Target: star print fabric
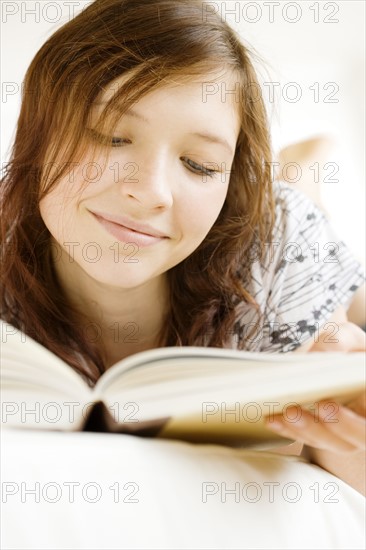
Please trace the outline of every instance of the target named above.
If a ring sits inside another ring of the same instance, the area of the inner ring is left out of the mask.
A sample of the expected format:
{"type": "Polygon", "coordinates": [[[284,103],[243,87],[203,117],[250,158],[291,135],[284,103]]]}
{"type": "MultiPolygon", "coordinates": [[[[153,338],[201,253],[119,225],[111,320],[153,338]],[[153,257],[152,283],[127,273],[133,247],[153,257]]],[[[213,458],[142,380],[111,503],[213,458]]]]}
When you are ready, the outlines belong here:
{"type": "Polygon", "coordinates": [[[328,327],[324,326],[338,306],[343,305],[347,310],[355,292],[365,282],[365,276],[362,266],[355,258],[346,245],[338,236],[321,210],[301,192],[282,182],[275,182],[274,187],[276,206],[276,220],[271,242],[266,243],[266,258],[261,262],[253,261],[251,272],[251,279],[246,286],[259,306],[259,313],[242,303],[237,306],[238,316],[231,338],[231,347],[252,351],[277,352],[291,352],[311,338],[316,338],[322,328],[326,328],[330,339],[337,339],[337,323],[329,323],[328,327]]]}

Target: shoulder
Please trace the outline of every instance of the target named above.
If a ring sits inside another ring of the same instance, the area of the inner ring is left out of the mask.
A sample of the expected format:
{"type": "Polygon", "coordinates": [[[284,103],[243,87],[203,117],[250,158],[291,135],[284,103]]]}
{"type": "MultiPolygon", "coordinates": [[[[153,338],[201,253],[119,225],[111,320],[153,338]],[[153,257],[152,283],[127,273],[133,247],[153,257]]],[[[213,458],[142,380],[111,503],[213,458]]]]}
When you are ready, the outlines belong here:
{"type": "Polygon", "coordinates": [[[296,238],[301,240],[302,236],[311,233],[312,228],[316,227],[318,229],[328,224],[327,218],[314,202],[302,192],[283,182],[274,182],[273,187],[273,191],[275,202],[275,222],[274,226],[273,239],[277,238],[280,245],[282,240],[286,243],[291,242],[291,238],[296,238]]]}
{"type": "MultiPolygon", "coordinates": [[[[275,202],[275,221],[271,240],[266,243],[266,253],[263,260],[253,262],[251,269],[251,278],[249,291],[258,303],[260,319],[257,320],[257,335],[253,341],[245,343],[245,348],[253,351],[282,352],[293,351],[312,337],[341,305],[347,308],[357,288],[363,284],[365,279],[362,267],[333,229],[323,212],[307,197],[300,191],[282,182],[276,182],[273,187],[275,202]]],[[[240,340],[246,336],[245,326],[254,321],[245,311],[236,326],[240,340]]]]}

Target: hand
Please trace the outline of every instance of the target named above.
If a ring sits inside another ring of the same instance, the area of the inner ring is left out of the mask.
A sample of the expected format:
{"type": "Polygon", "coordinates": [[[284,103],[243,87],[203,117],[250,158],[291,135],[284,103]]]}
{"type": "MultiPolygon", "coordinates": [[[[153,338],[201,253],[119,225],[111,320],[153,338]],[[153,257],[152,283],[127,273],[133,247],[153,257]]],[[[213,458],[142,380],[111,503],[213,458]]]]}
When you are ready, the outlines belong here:
{"type": "Polygon", "coordinates": [[[345,405],[341,405],[334,400],[319,401],[311,411],[295,406],[287,408],[283,414],[267,419],[267,427],[286,437],[293,439],[315,448],[342,454],[366,449],[366,394],[362,393],[345,405]]]}
{"type": "MultiPolygon", "coordinates": [[[[294,439],[314,448],[341,454],[351,452],[365,450],[366,446],[366,394],[362,393],[344,405],[330,399],[315,403],[315,407],[311,411],[298,407],[288,407],[282,415],[277,415],[267,420],[267,427],[285,436],[294,439]]],[[[345,315],[340,323],[338,323],[337,342],[329,341],[329,334],[322,332],[319,336],[319,341],[313,344],[309,352],[333,352],[366,351],[366,334],[361,328],[348,321],[345,315]]]]}

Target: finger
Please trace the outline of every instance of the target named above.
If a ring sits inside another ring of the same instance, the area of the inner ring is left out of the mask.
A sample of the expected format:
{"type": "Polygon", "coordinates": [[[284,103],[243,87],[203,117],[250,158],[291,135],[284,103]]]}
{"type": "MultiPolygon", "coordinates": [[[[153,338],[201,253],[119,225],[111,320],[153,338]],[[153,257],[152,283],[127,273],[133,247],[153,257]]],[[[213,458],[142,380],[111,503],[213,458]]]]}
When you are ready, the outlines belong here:
{"type": "Polygon", "coordinates": [[[349,408],[332,402],[317,402],[316,412],[322,425],[339,438],[353,445],[358,449],[366,449],[366,419],[359,415],[349,408]],[[329,414],[329,409],[332,409],[331,414],[329,414]]]}
{"type": "Polygon", "coordinates": [[[354,445],[331,431],[320,421],[315,418],[310,412],[300,409],[301,415],[298,408],[293,407],[286,410],[284,415],[277,415],[267,421],[267,427],[282,435],[296,440],[307,445],[320,449],[338,452],[348,452],[356,450],[354,445]]]}
{"type": "Polygon", "coordinates": [[[363,417],[366,417],[366,391],[344,404],[346,407],[352,410],[359,415],[363,417]]]}

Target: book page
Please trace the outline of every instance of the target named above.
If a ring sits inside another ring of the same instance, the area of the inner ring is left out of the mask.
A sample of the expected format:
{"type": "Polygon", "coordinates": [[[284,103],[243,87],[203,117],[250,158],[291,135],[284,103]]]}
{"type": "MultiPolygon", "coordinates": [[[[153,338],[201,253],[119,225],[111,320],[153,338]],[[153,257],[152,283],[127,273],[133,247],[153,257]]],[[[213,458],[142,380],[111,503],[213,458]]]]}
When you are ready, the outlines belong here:
{"type": "Polygon", "coordinates": [[[364,356],[362,352],[349,354],[345,353],[290,354],[284,355],[240,353],[235,358],[211,357],[187,355],[188,350],[180,357],[170,358],[168,354],[148,364],[126,370],[120,378],[114,378],[112,383],[105,389],[104,400],[116,423],[135,424],[138,431],[138,423],[159,419],[163,420],[158,437],[174,438],[187,440],[249,446],[263,442],[267,445],[269,441],[279,440],[279,436],[264,427],[265,417],[283,412],[290,405],[306,405],[311,408],[317,400],[335,397],[346,400],[364,388],[365,381],[364,356]]]}
{"type": "Polygon", "coordinates": [[[74,369],[44,347],[22,332],[1,320],[1,420],[3,427],[16,427],[44,429],[78,429],[83,422],[83,410],[86,404],[91,401],[93,396],[92,391],[78,373],[74,369]]]}

